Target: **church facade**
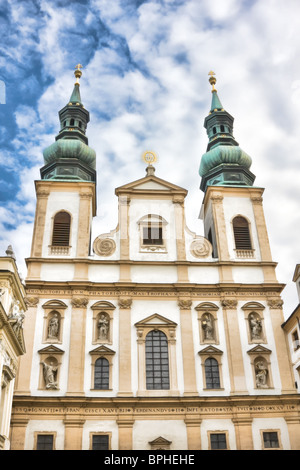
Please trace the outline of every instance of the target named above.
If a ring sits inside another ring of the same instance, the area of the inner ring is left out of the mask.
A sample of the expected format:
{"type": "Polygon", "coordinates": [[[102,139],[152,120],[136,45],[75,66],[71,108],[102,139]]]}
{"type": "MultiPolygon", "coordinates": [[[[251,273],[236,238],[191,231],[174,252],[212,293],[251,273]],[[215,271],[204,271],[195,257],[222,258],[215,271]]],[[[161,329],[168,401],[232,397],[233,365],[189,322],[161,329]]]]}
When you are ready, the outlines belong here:
{"type": "Polygon", "coordinates": [[[300,405],[284,330],[281,293],[284,286],[276,278],[263,211],[263,188],[253,186],[255,177],[250,171],[251,159],[233,138],[233,117],[223,108],[215,88],[215,77],[211,74],[212,94],[211,109],[204,122],[210,142],[200,164],[201,188],[204,194],[201,210],[205,236],[197,235],[186,226],[185,217],[186,190],[156,175],[154,153],[145,152],[146,172],[140,179],[116,188],[119,216],[117,227],[91,240],[92,221],[96,213],[96,154],[89,146],[85,131],[90,117],[81,100],[79,80],[81,72],[78,67],[74,73],[77,79],[69,102],[59,113],[61,127],[54,143],[45,150],[41,179],[35,182],[37,202],[31,253],[27,260],[26,301],[28,308],[24,325],[26,354],[22,356],[14,396],[11,424],[11,446],[13,450],[34,449],[81,450],[98,449],[131,450],[300,449],[300,405]]]}

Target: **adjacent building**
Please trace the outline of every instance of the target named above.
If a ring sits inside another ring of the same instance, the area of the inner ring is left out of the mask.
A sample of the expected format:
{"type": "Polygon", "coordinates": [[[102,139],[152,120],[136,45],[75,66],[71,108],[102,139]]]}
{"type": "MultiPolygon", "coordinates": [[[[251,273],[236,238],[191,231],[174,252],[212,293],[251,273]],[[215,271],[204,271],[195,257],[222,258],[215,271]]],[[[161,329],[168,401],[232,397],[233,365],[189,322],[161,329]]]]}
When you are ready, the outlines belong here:
{"type": "Polygon", "coordinates": [[[45,150],[41,179],[35,182],[37,202],[31,253],[27,261],[26,297],[28,309],[24,326],[27,355],[22,356],[14,397],[11,427],[11,449],[29,449],[86,450],[90,449],[135,450],[168,449],[172,450],[245,449],[300,449],[300,404],[284,329],[281,293],[284,287],[276,278],[276,263],[272,258],[263,208],[263,188],[254,185],[255,177],[250,170],[252,161],[233,136],[233,117],[223,108],[215,86],[215,75],[211,74],[212,95],[211,108],[204,122],[208,137],[208,146],[200,165],[202,200],[197,201],[204,226],[204,236],[198,235],[187,227],[185,219],[186,190],[155,173],[155,153],[144,152],[146,171],[141,178],[116,188],[115,195],[118,199],[118,225],[91,238],[93,218],[96,214],[96,154],[89,146],[86,131],[89,115],[81,100],[79,79],[82,74],[78,66],[75,71],[76,81],[70,100],[59,113],[60,130],[53,144],[45,150]]]}
{"type": "Polygon", "coordinates": [[[25,298],[25,289],[18,272],[15,260],[15,255],[10,245],[6,251],[6,256],[0,257],[0,375],[1,379],[0,398],[0,450],[8,450],[10,447],[10,425],[14,386],[16,374],[17,374],[19,357],[25,353],[25,349],[23,333],[23,323],[25,316],[26,307],[25,298]]]}

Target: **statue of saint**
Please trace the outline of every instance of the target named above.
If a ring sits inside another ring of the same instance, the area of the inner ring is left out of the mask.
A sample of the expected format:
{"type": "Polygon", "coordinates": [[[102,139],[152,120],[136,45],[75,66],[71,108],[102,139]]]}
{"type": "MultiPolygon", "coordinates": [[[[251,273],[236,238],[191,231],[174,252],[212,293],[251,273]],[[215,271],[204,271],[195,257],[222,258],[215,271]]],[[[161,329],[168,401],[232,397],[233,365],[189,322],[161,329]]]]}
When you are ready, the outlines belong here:
{"type": "Polygon", "coordinates": [[[267,382],[267,378],[268,372],[267,368],[263,361],[258,361],[256,364],[255,368],[256,380],[256,384],[257,388],[268,388],[267,382]]]}
{"type": "Polygon", "coordinates": [[[106,340],[108,339],[109,321],[107,318],[108,317],[104,314],[101,314],[100,318],[98,322],[98,339],[102,340],[106,340]]]}
{"type": "Polygon", "coordinates": [[[59,326],[59,318],[57,313],[55,313],[51,319],[50,319],[48,327],[48,338],[58,338],[59,326]]]}
{"type": "Polygon", "coordinates": [[[214,340],[214,330],[213,321],[210,314],[205,314],[202,320],[202,326],[204,333],[204,339],[207,340],[214,340]]]}
{"type": "Polygon", "coordinates": [[[42,362],[43,367],[43,371],[46,387],[46,389],[58,389],[58,385],[56,379],[57,372],[58,368],[56,365],[55,367],[53,362],[50,362],[50,364],[45,363],[47,362],[42,362]]]}
{"type": "Polygon", "coordinates": [[[250,314],[249,320],[251,333],[251,338],[254,339],[261,339],[262,327],[261,321],[259,317],[258,319],[254,314],[250,314]]]}

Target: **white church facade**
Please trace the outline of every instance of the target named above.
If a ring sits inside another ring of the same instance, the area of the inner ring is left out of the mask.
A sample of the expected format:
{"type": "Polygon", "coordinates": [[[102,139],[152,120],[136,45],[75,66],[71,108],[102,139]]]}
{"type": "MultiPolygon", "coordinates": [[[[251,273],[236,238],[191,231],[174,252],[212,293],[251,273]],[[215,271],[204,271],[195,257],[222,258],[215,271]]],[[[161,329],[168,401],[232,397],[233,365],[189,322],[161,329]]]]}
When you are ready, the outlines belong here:
{"type": "Polygon", "coordinates": [[[209,139],[208,149],[200,164],[201,188],[204,194],[201,210],[205,236],[190,231],[185,222],[185,189],[156,175],[154,153],[145,153],[146,175],[115,189],[119,214],[117,227],[91,240],[92,222],[96,212],[96,158],[84,134],[90,116],[82,104],[79,89],[80,70],[76,70],[77,81],[69,102],[60,112],[61,129],[54,144],[45,150],[41,179],[35,182],[37,202],[31,253],[27,260],[26,299],[28,308],[24,324],[26,352],[21,358],[14,396],[11,424],[11,450],[49,449],[64,450],[108,449],[113,450],[216,450],[300,449],[300,404],[284,329],[281,293],[284,286],[277,280],[269,243],[263,208],[263,188],[253,186],[255,176],[250,172],[251,160],[233,138],[233,118],[223,109],[214,86],[215,80],[212,75],[212,106],[205,123],[209,139]]]}

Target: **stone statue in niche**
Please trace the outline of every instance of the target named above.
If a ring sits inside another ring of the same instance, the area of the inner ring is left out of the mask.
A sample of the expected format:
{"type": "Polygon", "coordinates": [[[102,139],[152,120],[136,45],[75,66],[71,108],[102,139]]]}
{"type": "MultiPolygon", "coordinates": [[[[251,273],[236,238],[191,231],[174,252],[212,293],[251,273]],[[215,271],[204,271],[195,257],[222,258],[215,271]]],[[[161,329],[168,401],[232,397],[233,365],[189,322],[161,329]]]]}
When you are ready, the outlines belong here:
{"type": "Polygon", "coordinates": [[[23,328],[23,322],[25,318],[24,310],[20,310],[20,301],[15,301],[11,306],[10,312],[8,316],[9,322],[11,323],[12,327],[16,334],[18,334],[21,328],[23,328]]]}
{"type": "Polygon", "coordinates": [[[265,365],[264,361],[260,360],[255,365],[256,384],[257,388],[268,388],[267,380],[268,372],[267,366],[265,365]]]}
{"type": "Polygon", "coordinates": [[[251,339],[253,340],[257,339],[261,339],[262,332],[262,328],[261,319],[253,313],[251,313],[249,317],[249,321],[251,334],[251,339]]]}
{"type": "Polygon", "coordinates": [[[108,340],[109,326],[109,321],[106,314],[104,313],[102,313],[98,321],[98,339],[102,341],[108,340]]]}
{"type": "Polygon", "coordinates": [[[207,340],[214,340],[214,328],[212,316],[208,313],[207,313],[203,315],[202,320],[202,328],[204,332],[204,339],[207,340]]]}
{"type": "Polygon", "coordinates": [[[56,378],[57,376],[58,367],[56,366],[55,365],[53,361],[51,361],[50,364],[45,363],[47,362],[42,362],[43,368],[43,373],[46,386],[46,389],[58,389],[58,386],[56,378]]]}
{"type": "Polygon", "coordinates": [[[56,312],[52,317],[49,322],[48,329],[48,338],[53,338],[58,339],[59,329],[60,323],[59,316],[56,312]]]}

